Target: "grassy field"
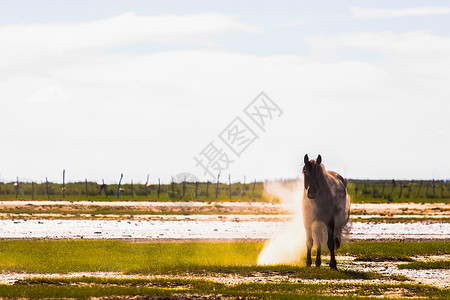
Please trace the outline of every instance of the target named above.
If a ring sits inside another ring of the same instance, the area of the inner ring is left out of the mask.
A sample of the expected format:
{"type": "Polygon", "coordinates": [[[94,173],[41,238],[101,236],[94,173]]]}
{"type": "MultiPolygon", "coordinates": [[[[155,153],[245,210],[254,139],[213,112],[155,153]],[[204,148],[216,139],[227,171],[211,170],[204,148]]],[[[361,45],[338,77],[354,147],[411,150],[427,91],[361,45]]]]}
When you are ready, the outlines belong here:
{"type": "Polygon", "coordinates": [[[425,203],[442,202],[450,202],[450,181],[420,180],[403,181],[383,180],[355,180],[349,179],[347,189],[349,194],[352,198],[352,202],[357,203],[369,203],[392,202],[396,203],[401,202],[425,203]]]}
{"type": "Polygon", "coordinates": [[[67,280],[42,278],[40,279],[24,280],[12,286],[0,285],[0,295],[5,297],[50,298],[60,297],[69,298],[78,298],[112,296],[134,296],[138,295],[147,296],[160,297],[164,299],[220,299],[232,297],[236,299],[248,298],[253,299],[297,299],[301,298],[314,299],[379,299],[380,296],[421,297],[445,299],[450,295],[448,291],[429,286],[402,283],[392,284],[342,284],[338,283],[320,284],[290,283],[246,283],[234,285],[229,285],[203,280],[175,279],[113,280],[94,277],[84,277],[67,280]]]}
{"type": "Polygon", "coordinates": [[[78,298],[112,296],[134,296],[138,295],[147,296],[160,297],[164,299],[220,299],[232,297],[236,299],[248,298],[253,299],[297,299],[301,298],[314,299],[379,299],[380,296],[421,297],[441,299],[446,299],[450,295],[448,291],[429,286],[402,283],[392,284],[342,284],[338,283],[320,284],[290,283],[246,283],[234,285],[229,285],[203,280],[176,279],[112,280],[95,277],[84,277],[67,280],[42,278],[40,279],[24,280],[12,286],[0,285],[0,295],[5,297],[50,298],[60,297],[69,298],[78,298]]]}
{"type": "Polygon", "coordinates": [[[406,264],[402,264],[397,267],[400,269],[450,269],[450,261],[448,260],[444,260],[442,261],[422,262],[421,261],[417,262],[411,262],[406,264]]]}
{"type": "MultiPolygon", "coordinates": [[[[118,206],[78,205],[74,205],[33,205],[9,208],[0,208],[0,214],[8,214],[7,218],[14,218],[23,213],[29,217],[36,214],[36,218],[46,218],[39,215],[41,214],[51,214],[58,215],[58,218],[71,218],[75,219],[98,216],[98,217],[111,215],[120,216],[156,215],[208,215],[222,215],[231,214],[235,215],[246,214],[269,214],[262,209],[255,208],[243,209],[238,210],[232,207],[224,207],[219,204],[207,205],[201,207],[177,206],[168,208],[160,207],[143,207],[118,206]]],[[[274,211],[268,213],[272,215],[286,214],[286,212],[274,211]]],[[[53,216],[47,216],[48,219],[53,216]]]]}
{"type": "MultiPolygon", "coordinates": [[[[106,192],[100,188],[100,184],[93,182],[73,182],[65,184],[64,197],[63,196],[63,185],[58,183],[41,183],[19,182],[19,189],[14,188],[15,181],[7,183],[0,183],[0,201],[17,200],[60,200],[77,201],[81,200],[102,201],[196,201],[210,202],[215,201],[242,201],[257,202],[278,201],[279,199],[268,198],[264,193],[264,182],[240,183],[226,184],[221,182],[218,186],[214,183],[175,183],[157,185],[133,184],[127,183],[122,185],[117,199],[117,185],[107,185],[106,192]]],[[[353,203],[401,203],[408,202],[425,203],[450,202],[450,181],[413,181],[371,180],[358,180],[348,179],[348,191],[353,203]]],[[[285,184],[293,181],[286,180],[285,184]]]]}
{"type": "MultiPolygon", "coordinates": [[[[200,298],[206,295],[212,299],[224,297],[251,297],[273,299],[295,299],[301,296],[320,299],[329,297],[342,299],[388,295],[399,297],[417,296],[421,297],[444,298],[450,297],[450,291],[425,285],[408,282],[401,276],[388,276],[372,272],[353,271],[344,269],[333,271],[326,267],[318,268],[309,268],[288,265],[268,266],[256,266],[256,260],[264,244],[253,242],[240,242],[138,243],[119,241],[89,240],[1,240],[0,245],[0,268],[3,274],[12,272],[34,274],[42,274],[37,277],[19,280],[13,285],[0,284],[0,297],[13,297],[39,298],[48,297],[71,297],[76,298],[129,295],[163,296],[177,298],[200,298]],[[62,274],[73,272],[119,272],[132,277],[122,278],[110,278],[90,276],[63,278],[62,274]],[[220,281],[223,279],[231,280],[243,278],[247,279],[230,285],[220,281]],[[269,278],[268,282],[258,282],[258,277],[269,278]],[[57,273],[61,275],[49,277],[45,275],[57,273]]],[[[410,258],[416,255],[429,255],[450,254],[450,242],[354,242],[344,244],[337,255],[349,255],[364,259],[377,259],[410,258]]]]}
{"type": "MultiPolygon", "coordinates": [[[[50,273],[86,272],[96,272],[100,271],[111,272],[137,273],[141,274],[170,273],[178,274],[191,271],[200,272],[211,270],[225,270],[246,272],[247,267],[255,268],[258,255],[263,247],[263,243],[253,242],[233,242],[225,243],[202,242],[174,243],[136,243],[120,241],[100,240],[1,240],[0,244],[0,271],[6,272],[50,273]]],[[[450,242],[357,242],[345,243],[337,254],[355,256],[362,259],[386,259],[409,258],[416,255],[435,255],[450,254],[450,242]]]]}

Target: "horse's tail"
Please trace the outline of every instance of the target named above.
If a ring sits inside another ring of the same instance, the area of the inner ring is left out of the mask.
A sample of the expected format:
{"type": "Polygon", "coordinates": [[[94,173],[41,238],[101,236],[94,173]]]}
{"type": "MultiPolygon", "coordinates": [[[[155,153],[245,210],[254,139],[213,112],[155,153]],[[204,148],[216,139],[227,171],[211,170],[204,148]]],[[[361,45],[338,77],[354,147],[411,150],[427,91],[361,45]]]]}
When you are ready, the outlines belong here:
{"type": "Polygon", "coordinates": [[[339,249],[341,244],[342,231],[341,233],[341,231],[339,232],[335,235],[334,240],[335,250],[339,249]]]}
{"type": "Polygon", "coordinates": [[[345,228],[349,220],[350,214],[350,198],[348,194],[346,194],[345,205],[343,209],[339,211],[339,213],[335,220],[336,224],[335,231],[334,235],[335,249],[339,248],[341,244],[343,231],[345,231],[345,228]]]}
{"type": "Polygon", "coordinates": [[[335,250],[339,249],[340,247],[341,242],[341,238],[340,237],[336,237],[335,240],[335,250]]]}

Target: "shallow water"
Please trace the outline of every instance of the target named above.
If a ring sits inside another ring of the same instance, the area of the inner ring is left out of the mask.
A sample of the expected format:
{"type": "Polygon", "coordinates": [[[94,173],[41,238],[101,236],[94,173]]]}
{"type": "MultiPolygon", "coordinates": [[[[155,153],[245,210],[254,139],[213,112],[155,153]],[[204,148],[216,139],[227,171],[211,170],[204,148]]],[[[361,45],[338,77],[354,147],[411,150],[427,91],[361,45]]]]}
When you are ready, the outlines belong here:
{"type": "MultiPolygon", "coordinates": [[[[152,220],[130,221],[106,220],[0,220],[0,238],[52,238],[57,239],[64,238],[77,239],[81,238],[94,239],[126,239],[130,238],[145,239],[267,239],[280,232],[284,231],[289,224],[288,222],[266,221],[203,221],[199,220],[187,221],[168,221],[152,220]]],[[[450,223],[428,223],[424,222],[404,223],[376,223],[354,222],[349,226],[348,238],[357,240],[372,239],[380,240],[389,239],[450,239],[450,223]]]]}

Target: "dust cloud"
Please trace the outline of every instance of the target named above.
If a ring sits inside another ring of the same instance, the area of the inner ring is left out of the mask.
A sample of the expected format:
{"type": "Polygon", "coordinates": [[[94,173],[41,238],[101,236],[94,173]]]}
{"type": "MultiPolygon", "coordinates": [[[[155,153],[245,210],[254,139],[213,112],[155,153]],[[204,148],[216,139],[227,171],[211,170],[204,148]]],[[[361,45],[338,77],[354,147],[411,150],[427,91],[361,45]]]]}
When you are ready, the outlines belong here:
{"type": "Polygon", "coordinates": [[[285,209],[293,214],[292,218],[286,225],[285,229],[272,237],[265,245],[257,260],[258,265],[293,264],[300,264],[305,262],[302,258],[306,255],[305,232],[303,223],[302,198],[304,187],[303,180],[295,180],[297,181],[266,182],[264,186],[264,191],[266,196],[273,197],[274,199],[278,198],[285,209]]]}

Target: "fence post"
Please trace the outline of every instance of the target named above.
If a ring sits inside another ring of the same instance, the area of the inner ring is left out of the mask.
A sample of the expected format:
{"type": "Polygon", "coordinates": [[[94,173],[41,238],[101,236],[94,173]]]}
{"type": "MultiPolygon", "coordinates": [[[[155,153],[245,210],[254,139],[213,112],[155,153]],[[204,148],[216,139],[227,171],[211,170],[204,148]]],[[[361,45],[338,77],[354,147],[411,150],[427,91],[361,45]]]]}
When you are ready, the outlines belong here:
{"type": "Polygon", "coordinates": [[[419,186],[418,193],[417,193],[415,198],[417,199],[418,197],[419,199],[420,193],[422,186],[423,181],[421,180],[419,184],[419,186]]]}
{"type": "Polygon", "coordinates": [[[118,185],[116,195],[117,199],[119,199],[120,195],[120,187],[123,176],[123,173],[121,173],[121,175],[118,185]]]}
{"type": "Polygon", "coordinates": [[[198,185],[199,185],[198,181],[196,181],[195,186],[195,199],[198,200],[198,185]]]}
{"type": "Polygon", "coordinates": [[[231,176],[229,173],[229,198],[231,199],[232,198],[231,187],[231,176]]]}
{"type": "Polygon", "coordinates": [[[160,192],[160,178],[158,178],[158,186],[157,193],[157,197],[159,200],[160,192]]]}
{"type": "Polygon", "coordinates": [[[15,196],[16,200],[18,197],[18,193],[19,187],[18,176],[16,179],[16,183],[14,184],[15,196]]]}
{"type": "Polygon", "coordinates": [[[31,192],[32,200],[34,200],[34,182],[32,182],[32,188],[31,192]]]}
{"type": "Polygon", "coordinates": [[[254,194],[256,183],[256,179],[254,179],[254,182],[252,190],[252,198],[254,198],[254,194]]]}
{"type": "Polygon", "coordinates": [[[130,185],[131,193],[131,198],[135,197],[134,196],[133,185],[133,180],[131,180],[131,187],[130,185]]]}
{"type": "Polygon", "coordinates": [[[186,183],[186,177],[184,177],[182,185],[182,194],[184,200],[185,197],[186,183]]]}
{"type": "Polygon", "coordinates": [[[50,200],[49,191],[48,183],[48,179],[46,176],[46,191],[48,200],[50,200]]]}
{"type": "Polygon", "coordinates": [[[171,184],[172,196],[174,196],[174,184],[173,175],[171,178],[171,184]]]}
{"type": "Polygon", "coordinates": [[[219,191],[219,180],[220,174],[218,174],[216,188],[215,194],[215,198],[217,199],[219,191]]]}
{"type": "Polygon", "coordinates": [[[86,200],[90,199],[89,198],[88,191],[88,185],[87,178],[85,178],[85,192],[86,200]]]}
{"type": "Polygon", "coordinates": [[[147,178],[144,188],[144,192],[146,198],[147,196],[147,188],[149,179],[149,175],[148,173],[147,178]]]}
{"type": "Polygon", "coordinates": [[[413,179],[409,184],[409,186],[407,198],[409,199],[411,194],[412,188],[414,181],[413,179]]]}
{"type": "Polygon", "coordinates": [[[391,193],[389,198],[389,202],[390,200],[392,203],[393,199],[393,192],[396,185],[394,178],[392,181],[392,188],[391,193]]]}
{"type": "Polygon", "coordinates": [[[65,198],[65,189],[66,191],[65,182],[65,169],[63,169],[63,179],[62,194],[63,198],[65,198]]]}
{"type": "Polygon", "coordinates": [[[433,187],[433,198],[435,198],[436,193],[435,192],[435,188],[436,186],[434,178],[432,183],[433,187]]]}
{"type": "Polygon", "coordinates": [[[102,179],[102,185],[100,187],[101,190],[104,190],[106,198],[107,200],[108,198],[107,190],[107,186],[104,182],[104,179],[102,179]]]}

